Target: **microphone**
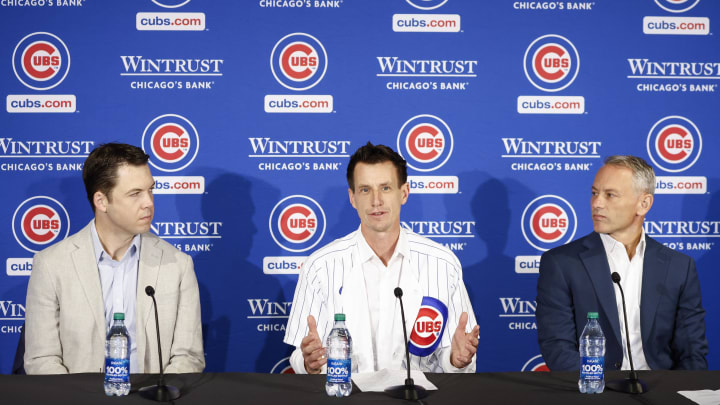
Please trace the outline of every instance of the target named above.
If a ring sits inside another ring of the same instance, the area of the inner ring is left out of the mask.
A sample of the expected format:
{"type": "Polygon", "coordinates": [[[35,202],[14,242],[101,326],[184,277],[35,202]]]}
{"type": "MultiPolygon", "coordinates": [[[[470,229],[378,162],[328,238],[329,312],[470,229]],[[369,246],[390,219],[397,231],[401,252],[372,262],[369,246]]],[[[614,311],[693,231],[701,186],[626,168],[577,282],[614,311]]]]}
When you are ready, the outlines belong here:
{"type": "Polygon", "coordinates": [[[410,366],[410,357],[408,345],[408,341],[404,311],[402,299],[403,291],[399,286],[394,289],[394,295],[399,299],[400,303],[404,338],[407,369],[407,377],[404,385],[393,386],[385,389],[385,393],[395,398],[410,400],[418,400],[427,397],[427,391],[422,386],[416,385],[411,377],[410,366]]]}
{"type": "Polygon", "coordinates": [[[624,294],[622,287],[620,283],[621,277],[617,272],[613,272],[611,276],[613,282],[619,287],[623,306],[623,311],[627,348],[627,352],[631,369],[628,376],[626,379],[609,382],[605,385],[610,389],[616,391],[634,394],[641,394],[648,391],[646,383],[643,381],[638,379],[638,375],[634,368],[633,360],[631,350],[631,346],[629,332],[624,294]]]}
{"type": "Polygon", "coordinates": [[[180,393],[177,387],[165,384],[163,366],[158,315],[157,304],[155,297],[155,289],[151,286],[146,286],[145,293],[152,298],[155,316],[156,327],[158,348],[158,352],[160,371],[158,382],[156,385],[140,388],[139,392],[142,397],[159,402],[165,402],[172,401],[180,397],[180,393]]]}

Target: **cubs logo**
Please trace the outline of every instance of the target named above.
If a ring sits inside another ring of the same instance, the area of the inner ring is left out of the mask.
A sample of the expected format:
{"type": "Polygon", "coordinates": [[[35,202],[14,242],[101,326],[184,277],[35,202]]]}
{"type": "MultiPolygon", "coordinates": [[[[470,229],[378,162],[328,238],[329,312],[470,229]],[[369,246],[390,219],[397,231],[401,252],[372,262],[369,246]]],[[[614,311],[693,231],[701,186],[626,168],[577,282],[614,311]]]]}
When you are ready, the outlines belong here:
{"type": "Polygon", "coordinates": [[[291,90],[302,91],[313,87],[321,81],[325,74],[328,60],[326,52],[321,42],[311,35],[303,33],[293,33],[282,38],[275,45],[271,54],[271,69],[274,77],[281,85],[291,90]]]}
{"type": "Polygon", "coordinates": [[[293,195],[285,198],[276,204],[270,215],[269,222],[269,227],[272,238],[281,248],[293,252],[302,252],[313,248],[322,238],[325,231],[326,221],[323,209],[316,201],[309,197],[300,195],[293,195]]]}
{"type": "Polygon", "coordinates": [[[575,79],[579,70],[580,61],[578,53],[574,45],[567,39],[558,35],[545,35],[534,40],[528,47],[524,56],[524,69],[526,77],[536,88],[548,92],[554,92],[562,90],[569,86],[575,79]]]}
{"type": "Polygon", "coordinates": [[[524,364],[521,371],[526,372],[524,371],[537,372],[548,372],[551,370],[547,366],[542,357],[542,355],[538,355],[533,357],[524,364]]]}
{"type": "Polygon", "coordinates": [[[63,205],[53,198],[45,196],[36,196],[27,199],[18,206],[13,215],[12,228],[15,239],[26,250],[35,253],[55,242],[64,239],[68,235],[70,227],[69,216],[63,205]]]}
{"type": "Polygon", "coordinates": [[[19,41],[14,50],[12,59],[13,71],[20,82],[27,87],[36,90],[47,90],[55,87],[63,81],[69,72],[70,62],[70,56],[67,46],[58,36],[45,32],[36,32],[28,35],[19,41]]]}
{"type": "Polygon", "coordinates": [[[676,13],[681,13],[690,10],[698,4],[700,0],[655,0],[656,4],[663,9],[669,12],[676,13]]]}
{"type": "Polygon", "coordinates": [[[453,135],[448,125],[441,118],[428,114],[414,116],[404,123],[398,134],[397,143],[397,150],[406,160],[409,167],[418,171],[425,172],[434,170],[444,165],[449,159],[453,149],[453,135]]]}
{"type": "Polygon", "coordinates": [[[406,0],[409,4],[418,9],[425,10],[432,10],[440,7],[445,4],[448,0],[406,0]]]}
{"type": "Polygon", "coordinates": [[[146,127],[143,134],[141,143],[144,151],[150,155],[149,164],[163,172],[174,172],[179,171],[190,165],[197,155],[199,148],[199,138],[197,130],[189,120],[179,115],[173,114],[167,114],[156,117],[146,127]]]}
{"type": "Polygon", "coordinates": [[[190,0],[152,0],[152,2],[161,7],[166,8],[178,8],[183,6],[190,2],[190,0]]]}
{"type": "Polygon", "coordinates": [[[289,361],[290,357],[285,357],[276,363],[271,370],[270,373],[275,374],[296,374],[291,366],[289,361]]]}
{"type": "Polygon", "coordinates": [[[573,238],[576,230],[577,224],[576,215],[572,206],[564,199],[558,196],[552,195],[544,195],[535,199],[528,204],[522,214],[522,232],[527,242],[538,250],[545,251],[557,246],[570,242],[573,238]]]}
{"type": "Polygon", "coordinates": [[[442,338],[447,320],[448,311],[446,305],[441,301],[432,297],[426,296],[422,299],[420,308],[413,326],[408,345],[410,353],[416,356],[424,357],[434,352],[442,338]]]}
{"type": "Polygon", "coordinates": [[[679,116],[669,116],[663,118],[654,124],[648,135],[647,142],[647,148],[649,157],[656,166],[667,172],[680,172],[692,167],[699,157],[702,149],[702,140],[700,132],[696,125],[687,118],[679,116]]]}

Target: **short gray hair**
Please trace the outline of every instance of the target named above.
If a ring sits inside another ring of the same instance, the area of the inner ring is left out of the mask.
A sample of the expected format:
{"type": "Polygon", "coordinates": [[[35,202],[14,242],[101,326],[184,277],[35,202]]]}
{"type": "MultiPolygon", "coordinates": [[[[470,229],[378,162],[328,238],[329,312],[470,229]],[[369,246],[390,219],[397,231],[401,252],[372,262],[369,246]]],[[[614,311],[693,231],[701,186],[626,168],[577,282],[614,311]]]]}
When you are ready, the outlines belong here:
{"type": "Polygon", "coordinates": [[[638,192],[643,192],[654,195],[655,187],[655,175],[652,167],[643,159],[639,157],[628,155],[614,155],[605,159],[604,164],[622,167],[630,169],[632,172],[634,187],[638,192]]]}

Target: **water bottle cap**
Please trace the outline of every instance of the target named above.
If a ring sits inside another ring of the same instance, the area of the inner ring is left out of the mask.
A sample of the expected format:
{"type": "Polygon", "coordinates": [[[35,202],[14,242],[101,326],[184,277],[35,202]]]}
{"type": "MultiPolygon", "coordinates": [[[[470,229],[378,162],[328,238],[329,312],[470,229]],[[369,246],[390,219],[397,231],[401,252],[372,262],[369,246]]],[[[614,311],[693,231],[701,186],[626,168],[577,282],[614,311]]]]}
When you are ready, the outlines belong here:
{"type": "Polygon", "coordinates": [[[588,312],[587,317],[589,319],[598,319],[599,317],[597,312],[588,312]]]}
{"type": "Polygon", "coordinates": [[[114,313],[113,318],[115,320],[124,320],[124,313],[114,313]]]}
{"type": "Polygon", "coordinates": [[[334,320],[337,321],[345,321],[345,314],[340,313],[336,313],[334,316],[334,320]]]}

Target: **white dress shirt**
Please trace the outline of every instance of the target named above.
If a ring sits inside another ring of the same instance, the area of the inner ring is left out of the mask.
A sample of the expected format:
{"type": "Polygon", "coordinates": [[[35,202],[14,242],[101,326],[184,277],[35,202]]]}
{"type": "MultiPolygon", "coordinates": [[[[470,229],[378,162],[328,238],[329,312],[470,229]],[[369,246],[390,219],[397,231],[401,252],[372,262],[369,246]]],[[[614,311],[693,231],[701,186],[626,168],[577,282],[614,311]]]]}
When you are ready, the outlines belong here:
{"type": "Polygon", "coordinates": [[[394,289],[399,283],[399,278],[402,268],[403,258],[409,256],[409,251],[405,234],[401,233],[396,247],[386,267],[372,249],[364,238],[358,238],[359,259],[364,276],[369,308],[374,363],[376,370],[392,367],[387,358],[378,356],[378,342],[390,342],[391,336],[387,333],[391,331],[386,328],[379,328],[379,322],[381,317],[382,305],[381,294],[386,294],[394,289]],[[380,332],[384,332],[382,337],[380,332]]]}
{"type": "Polygon", "coordinates": [[[434,352],[424,357],[409,355],[412,369],[428,372],[475,372],[475,359],[463,369],[457,369],[450,364],[451,341],[462,312],[468,312],[468,322],[464,332],[469,333],[477,323],[462,277],[462,268],[456,256],[446,247],[408,230],[402,229],[394,252],[386,268],[369,246],[359,229],[354,232],[327,245],[313,253],[304,263],[300,273],[283,342],[296,347],[289,360],[296,373],[306,373],[303,356],[300,348],[302,339],[308,334],[307,317],[313,314],[317,323],[317,330],[324,347],[333,324],[333,314],[346,313],[346,323],[353,341],[353,372],[369,372],[384,369],[406,369],[406,365],[399,304],[393,293],[395,287],[402,287],[407,330],[411,333],[423,296],[437,298],[447,306],[448,318],[441,340],[434,352]]]}
{"type": "Polygon", "coordinates": [[[99,239],[94,220],[91,226],[91,231],[97,265],[99,272],[105,310],[106,332],[110,329],[114,321],[113,314],[117,312],[124,312],[124,323],[128,331],[130,339],[130,372],[134,373],[138,371],[136,332],[136,304],[138,265],[140,249],[141,235],[139,234],[134,237],[128,249],[119,261],[114,260],[110,254],[105,251],[99,239]]]}
{"type": "MultiPolygon", "coordinates": [[[[649,366],[644,355],[641,332],[641,322],[640,315],[643,263],[646,243],[644,230],[642,230],[641,237],[631,261],[624,246],[624,245],[607,234],[600,234],[605,250],[611,273],[616,272],[621,276],[621,283],[625,295],[628,323],[634,368],[638,370],[650,370],[649,366]]],[[[619,287],[614,282],[615,294],[622,340],[623,355],[622,370],[630,370],[630,365],[627,353],[627,347],[622,299],[619,287]]]]}

